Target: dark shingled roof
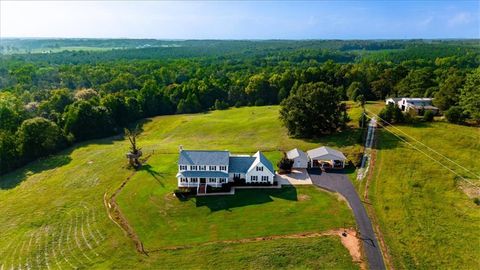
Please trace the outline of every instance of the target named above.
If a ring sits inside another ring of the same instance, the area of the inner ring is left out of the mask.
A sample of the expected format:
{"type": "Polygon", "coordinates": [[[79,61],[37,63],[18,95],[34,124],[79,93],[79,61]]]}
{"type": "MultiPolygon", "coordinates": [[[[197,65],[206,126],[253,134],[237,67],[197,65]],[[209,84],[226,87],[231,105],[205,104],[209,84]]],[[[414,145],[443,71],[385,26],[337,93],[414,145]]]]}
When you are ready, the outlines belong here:
{"type": "Polygon", "coordinates": [[[219,151],[197,150],[180,150],[179,163],[181,165],[220,165],[229,166],[229,151],[219,151]]]}
{"type": "Polygon", "coordinates": [[[229,172],[232,173],[246,173],[256,159],[255,157],[245,156],[231,156],[229,159],[229,172]]]}

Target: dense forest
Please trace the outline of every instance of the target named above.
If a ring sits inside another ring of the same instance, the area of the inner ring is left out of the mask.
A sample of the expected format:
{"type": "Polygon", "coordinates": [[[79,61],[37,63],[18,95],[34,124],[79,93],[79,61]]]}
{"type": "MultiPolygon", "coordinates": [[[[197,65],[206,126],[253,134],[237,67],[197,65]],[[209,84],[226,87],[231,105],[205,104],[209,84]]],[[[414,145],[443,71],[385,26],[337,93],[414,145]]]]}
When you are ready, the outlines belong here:
{"type": "Polygon", "coordinates": [[[398,41],[217,41],[99,40],[2,40],[2,50],[8,52],[0,56],[0,175],[39,157],[49,155],[75,142],[107,136],[120,132],[122,128],[141,118],[164,114],[191,113],[237,106],[259,106],[280,103],[291,95],[305,92],[308,84],[322,83],[322,87],[335,92],[335,96],[344,100],[379,100],[389,96],[434,97],[435,104],[443,111],[460,114],[463,121],[480,122],[480,47],[478,40],[424,41],[420,40],[398,41]],[[52,47],[68,49],[55,53],[11,53],[17,51],[52,47]],[[68,50],[69,46],[104,47],[102,51],[87,50],[79,51],[68,50]]]}

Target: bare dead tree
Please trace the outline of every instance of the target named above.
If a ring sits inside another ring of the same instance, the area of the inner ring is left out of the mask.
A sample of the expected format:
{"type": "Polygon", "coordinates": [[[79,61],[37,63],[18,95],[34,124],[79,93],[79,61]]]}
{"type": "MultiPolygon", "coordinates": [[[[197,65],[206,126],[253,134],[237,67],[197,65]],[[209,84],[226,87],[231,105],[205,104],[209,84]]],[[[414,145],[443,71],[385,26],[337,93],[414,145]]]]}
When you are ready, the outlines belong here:
{"type": "Polygon", "coordinates": [[[137,140],[136,140],[140,132],[139,133],[138,125],[134,130],[130,130],[126,128],[125,129],[125,135],[128,139],[130,143],[130,151],[125,156],[129,159],[129,163],[133,168],[137,169],[141,167],[141,163],[139,159],[142,155],[141,148],[138,148],[137,144],[137,140]]]}

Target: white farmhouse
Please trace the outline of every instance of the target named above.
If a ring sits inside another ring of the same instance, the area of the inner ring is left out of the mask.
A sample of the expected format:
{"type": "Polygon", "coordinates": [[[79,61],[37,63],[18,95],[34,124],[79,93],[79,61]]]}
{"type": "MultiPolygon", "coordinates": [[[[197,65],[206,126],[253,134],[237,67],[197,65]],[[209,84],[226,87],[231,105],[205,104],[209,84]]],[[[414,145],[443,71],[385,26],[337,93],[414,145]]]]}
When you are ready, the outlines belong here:
{"type": "Polygon", "coordinates": [[[292,168],[308,168],[308,165],[309,159],[306,153],[301,150],[297,148],[294,148],[286,153],[288,159],[293,160],[294,162],[292,168]]]}
{"type": "Polygon", "coordinates": [[[423,111],[429,110],[434,112],[436,115],[439,111],[440,110],[438,108],[432,105],[433,98],[387,98],[386,100],[386,104],[393,104],[400,108],[403,112],[408,112],[412,110],[416,112],[415,113],[419,114],[423,111]]]}
{"type": "Polygon", "coordinates": [[[398,106],[398,102],[403,98],[387,98],[386,101],[386,105],[392,104],[398,106]]]}
{"type": "Polygon", "coordinates": [[[229,151],[190,150],[183,150],[181,147],[179,156],[177,177],[178,183],[178,187],[183,187],[196,188],[198,194],[204,194],[207,190],[207,185],[213,187],[220,187],[224,184],[240,180],[245,182],[246,184],[253,183],[273,184],[275,172],[272,163],[259,151],[252,156],[231,155],[229,151]]]}

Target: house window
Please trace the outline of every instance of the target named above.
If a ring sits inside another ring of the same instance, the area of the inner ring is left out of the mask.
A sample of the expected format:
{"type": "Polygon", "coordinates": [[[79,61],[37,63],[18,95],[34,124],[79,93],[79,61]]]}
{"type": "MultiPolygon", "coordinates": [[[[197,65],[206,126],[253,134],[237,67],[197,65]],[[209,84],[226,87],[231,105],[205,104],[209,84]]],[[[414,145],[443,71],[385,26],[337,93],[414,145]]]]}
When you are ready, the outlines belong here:
{"type": "Polygon", "coordinates": [[[269,181],[269,177],[267,176],[262,176],[261,178],[263,182],[265,182],[269,181]]]}
{"type": "Polygon", "coordinates": [[[180,170],[187,170],[187,166],[185,165],[180,165],[180,170]]]}
{"type": "Polygon", "coordinates": [[[190,170],[197,170],[197,166],[195,165],[191,165],[190,168],[190,170]]]}
{"type": "Polygon", "coordinates": [[[257,181],[258,180],[258,176],[251,176],[251,181],[257,181]]]}
{"type": "Polygon", "coordinates": [[[209,166],[209,170],[212,171],[216,171],[216,166],[209,166]]]}
{"type": "Polygon", "coordinates": [[[200,165],[199,168],[200,171],[206,171],[206,166],[204,165],[200,165]]]}
{"type": "Polygon", "coordinates": [[[181,178],[180,181],[181,182],[183,183],[188,182],[187,179],[188,178],[181,178]]]}
{"type": "Polygon", "coordinates": [[[220,166],[220,170],[222,171],[226,171],[226,169],[227,171],[226,166],[220,166]]]}
{"type": "Polygon", "coordinates": [[[212,183],[216,183],[216,178],[209,178],[209,182],[212,183]]]}
{"type": "Polygon", "coordinates": [[[257,166],[256,169],[256,171],[263,171],[263,167],[261,166],[257,166]]]}
{"type": "Polygon", "coordinates": [[[226,183],[226,178],[220,178],[220,183],[226,183]]]}
{"type": "Polygon", "coordinates": [[[197,183],[198,181],[198,179],[196,178],[191,178],[191,182],[193,183],[197,183]]]}

